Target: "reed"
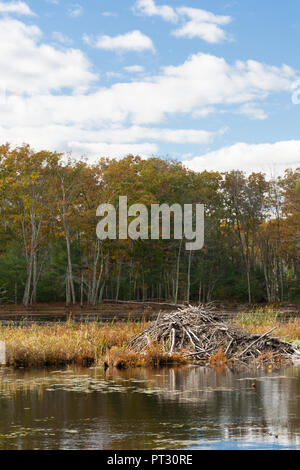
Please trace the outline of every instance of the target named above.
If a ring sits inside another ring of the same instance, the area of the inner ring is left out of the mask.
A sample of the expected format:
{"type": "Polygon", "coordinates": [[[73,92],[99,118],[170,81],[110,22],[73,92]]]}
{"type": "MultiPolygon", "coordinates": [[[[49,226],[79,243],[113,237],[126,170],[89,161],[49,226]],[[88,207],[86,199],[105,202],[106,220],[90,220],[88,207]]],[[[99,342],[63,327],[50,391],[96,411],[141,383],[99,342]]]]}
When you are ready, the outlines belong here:
{"type": "Polygon", "coordinates": [[[121,347],[133,336],[138,334],[146,327],[146,323],[138,323],[132,322],[128,323],[118,322],[111,324],[88,323],[84,324],[76,324],[69,320],[67,323],[42,325],[34,324],[30,326],[19,326],[12,324],[8,326],[0,326],[0,339],[6,343],[7,365],[17,367],[32,367],[62,365],[73,363],[80,365],[85,365],[101,362],[107,350],[114,346],[121,347]]]}
{"type": "Polygon", "coordinates": [[[165,352],[160,345],[149,345],[146,351],[142,352],[130,351],[124,347],[114,347],[108,351],[104,359],[104,363],[106,367],[115,367],[119,369],[124,369],[132,367],[157,367],[165,365],[186,364],[189,360],[181,354],[177,352],[172,354],[165,352]]]}
{"type": "Polygon", "coordinates": [[[275,309],[269,309],[259,309],[253,312],[243,313],[234,318],[233,322],[234,324],[252,334],[262,334],[274,327],[277,327],[271,335],[288,342],[293,342],[300,339],[300,318],[293,318],[286,320],[280,319],[275,309]]]}
{"type": "Polygon", "coordinates": [[[220,348],[216,353],[209,358],[209,365],[212,366],[218,366],[216,367],[224,366],[228,361],[223,349],[224,348],[220,348]]]}
{"type": "MultiPolygon", "coordinates": [[[[28,326],[20,324],[0,325],[0,340],[6,342],[7,365],[15,367],[35,367],[54,366],[72,364],[85,365],[106,363],[111,366],[122,368],[133,367],[152,366],[152,367],[169,364],[182,364],[188,362],[187,356],[184,349],[180,352],[171,353],[161,343],[150,341],[148,346],[142,352],[129,350],[125,345],[151,325],[147,321],[137,322],[132,321],[124,322],[119,321],[108,323],[75,323],[70,320],[65,323],[39,325],[35,324],[28,326]]],[[[275,326],[278,328],[271,334],[290,343],[300,339],[300,319],[296,318],[285,321],[279,319],[276,310],[270,309],[260,309],[253,312],[239,315],[233,320],[234,324],[252,334],[262,334],[275,326]]],[[[211,362],[216,363],[224,362],[224,354],[220,349],[211,362]]]]}

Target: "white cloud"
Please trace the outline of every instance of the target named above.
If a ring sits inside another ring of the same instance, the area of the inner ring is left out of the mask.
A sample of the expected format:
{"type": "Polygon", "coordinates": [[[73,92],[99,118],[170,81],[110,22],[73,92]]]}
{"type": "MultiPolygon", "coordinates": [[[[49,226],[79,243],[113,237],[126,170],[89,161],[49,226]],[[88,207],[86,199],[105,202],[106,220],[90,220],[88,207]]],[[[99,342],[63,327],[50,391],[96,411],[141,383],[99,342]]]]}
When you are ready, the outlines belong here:
{"type": "Polygon", "coordinates": [[[153,0],[137,0],[133,10],[139,14],[148,16],[152,16],[156,15],[162,17],[165,21],[177,22],[178,16],[174,9],[171,7],[166,5],[160,6],[156,5],[153,0]]]}
{"type": "Polygon", "coordinates": [[[136,142],[146,140],[154,140],[164,142],[183,144],[193,143],[200,144],[206,144],[214,140],[216,133],[202,130],[188,129],[150,128],[152,127],[133,126],[129,127],[119,127],[104,129],[97,132],[97,138],[113,143],[136,142]]]}
{"type": "Polygon", "coordinates": [[[134,9],[137,14],[148,16],[159,16],[167,21],[179,24],[179,26],[171,33],[177,37],[182,37],[193,38],[197,37],[209,43],[216,43],[230,39],[230,38],[221,27],[231,22],[231,17],[217,15],[205,10],[194,8],[184,7],[174,8],[167,5],[159,6],[155,4],[154,0],[137,0],[134,9]]]}
{"type": "Polygon", "coordinates": [[[0,81],[0,86],[7,89],[7,93],[16,95],[45,93],[51,90],[60,90],[62,87],[83,90],[98,77],[90,71],[91,65],[81,51],[75,49],[59,50],[52,46],[41,42],[42,36],[42,32],[37,26],[27,25],[20,21],[7,18],[0,20],[0,68],[1,72],[0,81]]]}
{"type": "Polygon", "coordinates": [[[198,37],[209,43],[217,43],[228,39],[228,36],[220,26],[230,23],[231,19],[229,16],[218,16],[206,11],[198,9],[182,7],[177,9],[177,11],[183,20],[183,24],[171,33],[177,37],[182,37],[193,38],[198,37]]]}
{"type": "Polygon", "coordinates": [[[121,79],[123,75],[121,74],[123,73],[112,71],[110,71],[105,73],[105,77],[109,79],[121,79]]]}
{"type": "Polygon", "coordinates": [[[242,114],[249,117],[250,119],[263,120],[267,119],[268,116],[264,110],[258,107],[251,103],[246,103],[237,110],[237,113],[242,114]]]}
{"type": "Polygon", "coordinates": [[[192,110],[191,116],[194,118],[204,118],[211,114],[218,112],[216,111],[218,110],[214,107],[212,106],[208,106],[206,107],[202,107],[193,111],[192,110]]]}
{"type": "Polygon", "coordinates": [[[0,125],[0,143],[9,142],[13,145],[19,145],[24,142],[29,143],[34,148],[38,150],[43,149],[65,152],[72,151],[75,156],[79,156],[84,155],[88,156],[90,161],[100,156],[114,157],[120,158],[129,154],[138,154],[146,157],[154,154],[158,152],[158,145],[154,142],[145,142],[138,138],[136,143],[134,137],[134,130],[129,130],[129,136],[126,140],[126,129],[117,129],[114,131],[110,129],[92,130],[78,126],[48,124],[39,126],[16,126],[9,128],[0,125]],[[27,139],[30,135],[30,140],[27,139]]]}
{"type": "Polygon", "coordinates": [[[29,41],[30,47],[26,47],[23,36],[16,35],[16,50],[9,60],[9,54],[0,54],[0,65],[6,71],[7,81],[17,94],[21,91],[36,92],[34,96],[25,99],[19,96],[8,96],[7,103],[0,111],[0,123],[5,122],[9,125],[17,125],[21,123],[51,122],[57,124],[74,123],[85,123],[90,126],[100,126],[106,123],[123,123],[128,121],[134,124],[157,124],[172,115],[204,115],[211,111],[222,112],[230,105],[232,112],[236,112],[245,104],[264,100],[270,93],[289,92],[295,77],[293,70],[285,66],[275,67],[251,61],[230,65],[223,59],[205,54],[193,55],[181,65],[165,67],[159,75],[122,83],[116,83],[109,87],[102,87],[85,94],[55,95],[43,94],[43,88],[47,90],[69,86],[78,87],[86,81],[91,81],[94,77],[88,70],[84,57],[77,51],[70,50],[63,52],[50,48],[52,62],[48,63],[39,50],[33,40],[29,41]],[[25,52],[19,49],[19,44],[25,44],[25,52]],[[34,73],[27,75],[29,70],[34,69],[34,73]],[[8,64],[13,64],[11,70],[8,64]]]}
{"type": "Polygon", "coordinates": [[[245,112],[252,117],[263,118],[263,103],[270,94],[290,92],[296,79],[295,72],[287,66],[275,67],[253,61],[228,63],[222,58],[202,53],[191,55],[182,65],[163,67],[158,75],[139,76],[118,82],[109,87],[101,85],[96,75],[92,73],[90,63],[81,51],[69,48],[60,49],[43,43],[40,28],[14,20],[7,18],[0,20],[0,91],[7,89],[0,103],[0,140],[19,144],[25,140],[38,148],[69,150],[73,145],[76,152],[84,152],[94,156],[97,148],[119,156],[130,152],[149,155],[157,151],[159,142],[206,145],[219,135],[220,131],[212,132],[197,129],[169,129],[166,123],[161,129],[157,126],[172,117],[183,115],[190,117],[203,116],[213,112],[245,112]]]}
{"type": "MultiPolygon", "coordinates": [[[[132,127],[132,131],[137,134],[135,138],[136,139],[138,138],[138,134],[140,139],[156,140],[166,142],[182,144],[206,144],[213,141],[216,133],[214,133],[202,130],[186,129],[176,129],[154,128],[144,128],[135,126],[137,127],[132,127]]],[[[128,134],[128,130],[126,130],[127,136],[128,134]]]]}
{"type": "Polygon", "coordinates": [[[300,140],[291,140],[289,141],[281,141],[273,143],[250,144],[244,143],[237,143],[231,146],[222,148],[218,150],[196,157],[184,163],[189,168],[196,171],[211,170],[227,171],[233,169],[238,169],[243,170],[249,173],[253,171],[264,171],[270,174],[279,173],[288,168],[295,168],[300,166],[300,140]]]}
{"type": "Polygon", "coordinates": [[[185,16],[189,18],[191,20],[201,23],[207,22],[208,23],[214,23],[220,25],[224,25],[228,24],[231,20],[232,19],[228,16],[224,16],[216,15],[212,12],[201,9],[186,7],[180,7],[176,9],[176,10],[180,17],[181,16],[185,16]]]}
{"type": "Polygon", "coordinates": [[[83,13],[83,7],[81,5],[77,4],[75,5],[74,5],[69,9],[69,13],[71,17],[76,18],[80,17],[83,13]]]}
{"type": "Polygon", "coordinates": [[[105,11],[101,13],[103,15],[101,16],[108,17],[117,17],[118,15],[116,13],[108,11],[105,11]]]}
{"type": "Polygon", "coordinates": [[[124,67],[124,69],[126,72],[133,73],[141,73],[145,71],[143,70],[145,70],[143,66],[139,65],[131,65],[133,66],[128,66],[124,67]]]}
{"type": "Polygon", "coordinates": [[[130,154],[136,155],[140,155],[144,157],[148,157],[157,153],[158,151],[158,146],[154,144],[145,143],[141,144],[108,144],[104,142],[100,142],[88,143],[75,141],[73,142],[69,142],[70,149],[78,154],[88,156],[93,159],[102,156],[113,158],[121,158],[130,154]]]}
{"type": "Polygon", "coordinates": [[[142,33],[138,30],[134,30],[125,34],[112,37],[113,36],[104,35],[97,37],[95,40],[86,34],[83,36],[83,40],[88,44],[93,47],[106,50],[120,52],[126,52],[131,51],[140,52],[144,50],[150,50],[153,52],[155,51],[152,39],[142,33]]]}
{"type": "Polygon", "coordinates": [[[36,42],[39,38],[39,30],[21,24],[13,24],[5,31],[0,25],[0,44],[5,53],[0,54],[0,67],[5,71],[7,82],[17,95],[21,92],[36,93],[33,97],[25,99],[18,96],[10,96],[2,118],[7,122],[22,122],[51,121],[57,124],[86,122],[98,126],[105,122],[120,123],[127,121],[136,124],[157,124],[171,115],[183,115],[204,114],[210,111],[221,112],[230,105],[233,113],[238,111],[242,105],[263,100],[271,93],[289,92],[295,77],[294,71],[286,66],[274,67],[252,61],[240,62],[230,65],[224,59],[205,54],[192,55],[182,65],[165,67],[159,75],[122,83],[116,83],[109,87],[102,87],[85,94],[55,95],[42,94],[44,90],[56,89],[70,86],[78,88],[96,78],[89,72],[88,63],[82,53],[75,50],[59,51],[49,46],[37,46],[36,42]],[[6,53],[7,38],[13,30],[12,26],[16,26],[16,33],[6,53]],[[1,41],[2,31],[6,41],[1,41]],[[23,45],[23,49],[19,49],[19,43],[23,45]]]}
{"type": "Polygon", "coordinates": [[[157,148],[157,142],[164,142],[182,144],[195,143],[200,145],[209,143],[214,140],[216,134],[211,132],[201,130],[185,129],[151,128],[136,126],[127,127],[115,126],[104,127],[97,129],[91,129],[84,123],[81,125],[72,125],[60,124],[62,125],[48,124],[45,121],[41,126],[35,125],[29,126],[25,124],[12,127],[8,126],[0,126],[0,141],[8,141],[17,144],[26,140],[30,134],[30,143],[39,148],[59,149],[68,150],[77,141],[76,149],[79,149],[79,144],[87,148],[94,148],[97,143],[105,144],[116,147],[119,145],[125,149],[127,145],[130,148],[135,145],[142,149],[146,144],[147,146],[149,155],[149,149],[157,148]]]}
{"type": "Polygon", "coordinates": [[[35,15],[31,10],[29,6],[24,2],[22,1],[18,1],[4,2],[0,1],[0,13],[8,13],[27,16],[35,16],[35,15]]]}
{"type": "Polygon", "coordinates": [[[52,38],[56,41],[57,41],[65,45],[71,45],[73,41],[72,40],[72,39],[60,32],[53,32],[52,34],[52,38]]]}

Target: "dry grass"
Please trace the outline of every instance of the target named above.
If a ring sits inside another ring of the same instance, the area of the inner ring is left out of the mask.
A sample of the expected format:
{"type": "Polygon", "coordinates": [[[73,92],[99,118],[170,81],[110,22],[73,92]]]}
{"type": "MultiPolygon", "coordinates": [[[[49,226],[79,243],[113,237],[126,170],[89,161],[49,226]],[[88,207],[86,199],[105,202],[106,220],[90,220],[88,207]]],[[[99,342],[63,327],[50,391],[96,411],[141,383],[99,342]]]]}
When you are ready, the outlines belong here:
{"type": "Polygon", "coordinates": [[[149,348],[144,352],[129,351],[122,347],[114,347],[107,352],[104,360],[106,367],[115,367],[119,369],[124,369],[132,367],[157,367],[165,365],[180,364],[186,364],[189,360],[180,353],[175,353],[171,354],[167,353],[158,345],[149,345],[149,348]]]}
{"type": "Polygon", "coordinates": [[[270,368],[272,365],[280,367],[280,366],[286,362],[286,360],[279,354],[275,354],[271,352],[262,352],[260,356],[254,361],[258,364],[263,365],[267,364],[270,368]]]}
{"type": "Polygon", "coordinates": [[[260,309],[254,312],[243,313],[234,319],[234,324],[252,334],[262,334],[276,326],[277,327],[272,334],[272,336],[276,336],[282,340],[289,342],[300,340],[300,318],[295,318],[285,321],[279,319],[278,314],[275,309],[260,309]]]}
{"type": "Polygon", "coordinates": [[[223,348],[220,348],[214,355],[209,358],[209,365],[217,367],[221,367],[225,365],[227,362],[227,358],[224,352],[223,348]]]}
{"type": "MultiPolygon", "coordinates": [[[[107,362],[110,366],[121,368],[185,363],[189,360],[184,356],[184,352],[171,354],[164,351],[161,346],[150,342],[146,350],[141,353],[126,350],[125,345],[128,341],[145,330],[150,324],[145,322],[136,322],[92,323],[80,324],[70,321],[66,323],[25,326],[12,325],[8,326],[0,326],[0,340],[6,343],[8,365],[16,367],[32,367],[66,365],[71,363],[82,365],[107,362]]],[[[275,310],[267,309],[240,315],[234,319],[234,323],[248,332],[254,334],[262,334],[276,326],[278,327],[272,334],[286,341],[292,342],[300,339],[300,319],[296,318],[288,321],[280,321],[275,310]]],[[[227,359],[221,349],[211,359],[211,366],[225,365],[227,359]]],[[[267,362],[270,358],[262,355],[261,362],[267,362]]]]}
{"type": "Polygon", "coordinates": [[[19,327],[14,325],[8,326],[0,326],[0,339],[6,343],[7,359],[7,364],[16,367],[31,367],[60,365],[74,363],[81,365],[87,365],[96,362],[100,362],[108,349],[114,346],[120,347],[132,337],[142,331],[147,325],[144,323],[127,322],[129,323],[118,322],[113,324],[101,324],[97,323],[77,324],[70,321],[64,324],[33,325],[28,327],[19,327]]]}

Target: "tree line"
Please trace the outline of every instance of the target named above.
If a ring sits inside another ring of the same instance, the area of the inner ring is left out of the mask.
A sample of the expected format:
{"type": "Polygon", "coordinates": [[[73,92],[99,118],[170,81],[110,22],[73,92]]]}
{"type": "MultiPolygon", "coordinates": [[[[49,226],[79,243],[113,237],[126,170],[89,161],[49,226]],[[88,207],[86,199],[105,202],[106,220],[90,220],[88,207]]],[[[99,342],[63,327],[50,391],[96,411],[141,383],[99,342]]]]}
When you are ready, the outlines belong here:
{"type": "Polygon", "coordinates": [[[84,158],[77,160],[68,155],[45,151],[36,152],[27,145],[14,148],[7,144],[0,146],[0,302],[22,302],[26,306],[38,302],[88,303],[94,305],[106,300],[157,300],[197,302],[216,300],[243,301],[250,302],[300,300],[300,167],[296,170],[287,169],[283,175],[271,178],[260,172],[247,175],[238,170],[222,173],[215,171],[193,172],[178,162],[154,157],[146,160],[130,155],[120,160],[103,158],[90,165],[84,158]],[[201,203],[205,205],[205,245],[201,251],[185,251],[181,240],[99,240],[96,235],[96,227],[99,220],[96,216],[97,207],[104,202],[117,205],[120,195],[127,195],[129,205],[141,203],[150,208],[152,204],[192,204],[201,203]]]}

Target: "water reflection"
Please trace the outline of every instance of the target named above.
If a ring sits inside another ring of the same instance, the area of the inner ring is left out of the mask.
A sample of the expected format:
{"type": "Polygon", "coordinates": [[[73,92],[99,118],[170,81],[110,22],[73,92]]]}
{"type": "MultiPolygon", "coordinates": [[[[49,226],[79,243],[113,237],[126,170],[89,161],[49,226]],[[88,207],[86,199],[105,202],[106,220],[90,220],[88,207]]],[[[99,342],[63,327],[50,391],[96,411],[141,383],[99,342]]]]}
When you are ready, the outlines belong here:
{"type": "Polygon", "coordinates": [[[151,370],[141,369],[118,371],[108,369],[105,373],[101,368],[48,371],[35,371],[0,369],[0,449],[117,449],[226,448],[269,448],[283,447],[300,448],[300,367],[291,367],[276,371],[243,371],[235,373],[227,369],[220,371],[194,366],[151,370]]]}

